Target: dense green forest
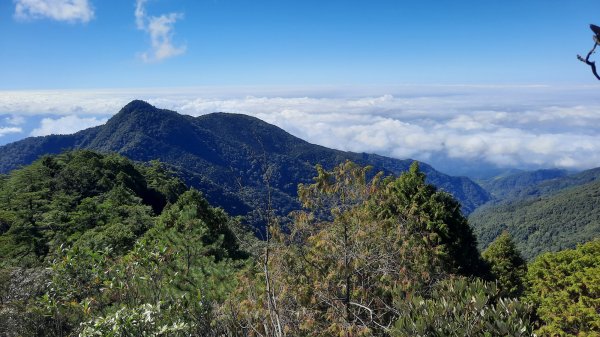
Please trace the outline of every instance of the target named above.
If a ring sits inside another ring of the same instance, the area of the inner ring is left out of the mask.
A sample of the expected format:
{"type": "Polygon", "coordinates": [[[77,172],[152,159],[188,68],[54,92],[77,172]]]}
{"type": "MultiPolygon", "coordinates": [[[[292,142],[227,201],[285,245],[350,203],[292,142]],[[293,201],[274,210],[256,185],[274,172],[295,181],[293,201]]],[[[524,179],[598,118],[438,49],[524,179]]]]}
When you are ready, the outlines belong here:
{"type": "Polygon", "coordinates": [[[472,225],[482,247],[486,246],[504,230],[509,231],[517,242],[517,246],[527,259],[531,259],[543,252],[550,251],[557,251],[568,248],[573,248],[579,243],[584,243],[600,234],[600,180],[593,180],[587,184],[566,187],[556,190],[558,186],[564,185],[563,180],[544,184],[531,190],[547,189],[546,193],[536,196],[505,201],[498,204],[491,204],[482,207],[469,216],[469,220],[472,225]]]}
{"type": "Polygon", "coordinates": [[[597,336],[600,331],[599,309],[600,240],[594,240],[575,249],[541,255],[527,266],[510,234],[504,233],[480,255],[474,234],[454,197],[430,184],[416,162],[401,175],[386,175],[348,161],[332,169],[316,166],[313,181],[298,186],[300,208],[281,222],[270,200],[268,177],[265,173],[264,208],[255,210],[266,227],[266,240],[258,240],[244,225],[244,219],[228,216],[222,209],[211,206],[199,191],[189,188],[160,162],[134,163],[124,157],[81,150],[43,157],[0,178],[0,335],[13,336],[528,336],[597,336]]]}
{"type": "Polygon", "coordinates": [[[492,194],[492,196],[499,200],[515,199],[516,198],[531,194],[532,190],[534,190],[536,186],[549,181],[554,182],[564,177],[568,176],[568,171],[559,169],[543,169],[545,170],[528,171],[496,177],[487,180],[479,181],[479,184],[492,194]]]}
{"type": "Polygon", "coordinates": [[[595,168],[571,174],[567,171],[558,169],[550,169],[516,173],[479,182],[484,188],[494,196],[493,203],[538,197],[551,195],[567,189],[587,184],[600,180],[600,168],[595,168]]]}

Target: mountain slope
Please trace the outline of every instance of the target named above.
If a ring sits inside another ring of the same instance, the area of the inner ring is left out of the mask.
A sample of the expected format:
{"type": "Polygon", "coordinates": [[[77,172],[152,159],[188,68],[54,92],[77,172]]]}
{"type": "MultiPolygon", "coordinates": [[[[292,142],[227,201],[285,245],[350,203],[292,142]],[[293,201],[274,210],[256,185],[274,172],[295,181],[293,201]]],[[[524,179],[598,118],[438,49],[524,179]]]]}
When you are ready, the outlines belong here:
{"type": "Polygon", "coordinates": [[[545,169],[541,170],[522,172],[505,176],[497,177],[486,181],[480,182],[480,185],[498,199],[506,199],[519,197],[520,195],[543,182],[564,177],[568,175],[568,171],[559,169],[545,169]]]}
{"type": "Polygon", "coordinates": [[[530,259],[545,251],[556,251],[568,248],[574,248],[576,244],[586,242],[600,236],[600,169],[593,169],[575,175],[549,180],[523,190],[520,198],[514,198],[498,203],[491,203],[478,209],[470,215],[469,220],[483,248],[493,241],[504,229],[509,231],[525,257],[530,259]]]}
{"type": "MultiPolygon", "coordinates": [[[[5,173],[20,166],[28,164],[43,154],[60,152],[66,149],[89,149],[105,152],[116,152],[138,161],[147,161],[157,159],[174,167],[187,183],[202,190],[212,204],[220,205],[232,214],[258,216],[256,209],[266,209],[267,185],[271,189],[272,207],[284,214],[299,207],[296,197],[297,184],[310,182],[315,174],[314,165],[318,163],[328,168],[348,159],[363,165],[373,165],[375,171],[381,170],[395,174],[407,170],[412,160],[399,160],[371,154],[360,154],[335,150],[312,144],[291,135],[279,128],[252,117],[238,114],[217,113],[196,117],[181,115],[173,111],[158,109],[143,101],[132,101],[123,108],[104,125],[81,131],[73,135],[30,138],[0,147],[0,173],[5,173]]],[[[464,211],[469,212],[490,199],[489,194],[468,178],[447,176],[424,164],[420,167],[427,175],[430,182],[451,193],[462,203],[464,211]]]]}
{"type": "Polygon", "coordinates": [[[560,192],[567,189],[583,185],[600,180],[600,168],[594,168],[574,174],[565,176],[563,177],[540,182],[539,184],[531,186],[523,190],[519,195],[521,197],[528,197],[548,195],[560,192]]]}

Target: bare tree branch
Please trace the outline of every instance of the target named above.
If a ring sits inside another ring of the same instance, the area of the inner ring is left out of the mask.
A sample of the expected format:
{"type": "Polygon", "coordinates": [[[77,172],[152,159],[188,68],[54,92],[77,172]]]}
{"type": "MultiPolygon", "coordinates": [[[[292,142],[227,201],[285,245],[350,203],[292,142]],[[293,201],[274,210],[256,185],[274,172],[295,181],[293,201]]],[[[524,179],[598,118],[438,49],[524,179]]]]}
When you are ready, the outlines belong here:
{"type": "Polygon", "coordinates": [[[593,47],[588,53],[585,59],[580,55],[577,55],[578,60],[585,63],[591,67],[593,73],[598,80],[600,80],[600,77],[597,72],[596,66],[594,61],[589,60],[591,56],[595,51],[595,50],[598,45],[597,39],[595,36],[595,43],[593,47]]]}

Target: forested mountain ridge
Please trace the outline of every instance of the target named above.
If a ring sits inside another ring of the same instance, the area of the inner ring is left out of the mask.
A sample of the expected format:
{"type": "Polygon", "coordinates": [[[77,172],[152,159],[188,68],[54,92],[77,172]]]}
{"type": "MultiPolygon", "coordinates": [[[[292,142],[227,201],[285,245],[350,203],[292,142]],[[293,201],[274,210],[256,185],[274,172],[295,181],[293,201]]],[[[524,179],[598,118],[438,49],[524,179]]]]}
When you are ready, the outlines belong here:
{"type": "Polygon", "coordinates": [[[595,168],[587,170],[574,174],[568,175],[554,179],[543,181],[524,190],[521,194],[522,197],[533,196],[538,196],[549,195],[561,192],[570,188],[574,188],[580,186],[595,182],[600,180],[600,168],[595,168]]]}
{"type": "MultiPolygon", "coordinates": [[[[347,159],[362,165],[372,165],[375,173],[380,170],[390,174],[397,174],[408,169],[413,160],[399,160],[372,154],[362,154],[335,150],[312,144],[291,135],[279,128],[252,117],[238,114],[217,113],[196,117],[181,115],[173,111],[158,109],[143,101],[133,101],[124,107],[104,125],[81,131],[72,135],[58,135],[30,138],[0,147],[0,173],[4,173],[31,162],[43,154],[61,152],[67,149],[90,149],[103,152],[115,152],[137,161],[147,161],[157,159],[171,166],[190,185],[202,190],[213,204],[223,207],[232,215],[248,214],[254,209],[265,208],[267,185],[271,190],[273,208],[283,215],[299,207],[296,197],[297,184],[311,182],[316,164],[331,168],[347,159]]],[[[487,192],[468,178],[447,176],[424,164],[420,167],[427,175],[428,181],[454,195],[461,203],[464,211],[468,213],[491,198],[487,192]]]]}
{"type": "Polygon", "coordinates": [[[508,199],[496,203],[492,202],[479,208],[469,216],[469,222],[473,227],[482,248],[486,246],[505,230],[510,232],[519,248],[525,257],[530,259],[546,251],[556,251],[568,248],[573,248],[578,244],[592,240],[600,236],[600,178],[600,169],[593,169],[574,175],[549,180],[536,185],[525,188],[508,199]]]}
{"type": "Polygon", "coordinates": [[[480,186],[487,190],[494,198],[499,200],[519,197],[525,192],[529,190],[533,187],[547,181],[564,177],[568,175],[568,171],[560,169],[540,169],[542,170],[520,172],[481,181],[479,181],[480,186]]]}
{"type": "Polygon", "coordinates": [[[541,196],[556,193],[568,188],[580,186],[600,179],[600,167],[587,170],[575,173],[569,173],[568,171],[560,169],[547,169],[517,173],[506,176],[484,181],[478,183],[487,190],[494,198],[496,203],[500,203],[515,200],[541,196]]]}

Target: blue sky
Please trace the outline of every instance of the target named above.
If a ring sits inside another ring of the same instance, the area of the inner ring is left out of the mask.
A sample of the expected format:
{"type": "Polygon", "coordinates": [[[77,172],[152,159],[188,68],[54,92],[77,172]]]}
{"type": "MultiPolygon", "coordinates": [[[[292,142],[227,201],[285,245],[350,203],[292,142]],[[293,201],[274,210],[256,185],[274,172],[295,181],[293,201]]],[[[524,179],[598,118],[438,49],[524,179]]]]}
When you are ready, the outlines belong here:
{"type": "Polygon", "coordinates": [[[588,69],[575,60],[575,55],[591,48],[592,42],[588,24],[600,21],[600,0],[416,1],[286,0],[148,0],[143,3],[146,21],[176,13],[175,21],[168,25],[170,46],[181,49],[176,55],[146,63],[142,54],[152,55],[150,32],[136,25],[136,0],[1,0],[0,5],[0,89],[31,89],[200,86],[213,85],[285,85],[437,83],[592,83],[588,69]],[[41,5],[61,2],[85,8],[71,16],[40,10],[41,5]],[[20,4],[26,9],[20,15],[15,8],[20,4]]]}
{"type": "Polygon", "coordinates": [[[593,45],[589,23],[600,24],[600,1],[596,0],[361,1],[321,0],[0,0],[0,145],[27,137],[70,133],[103,123],[131,99],[144,99],[157,106],[196,116],[216,111],[244,113],[258,117],[310,142],[344,150],[372,152],[399,158],[415,158],[434,164],[438,168],[474,165],[524,169],[556,167],[576,170],[600,166],[600,85],[587,66],[576,59],[576,54],[585,54],[593,45]]]}

